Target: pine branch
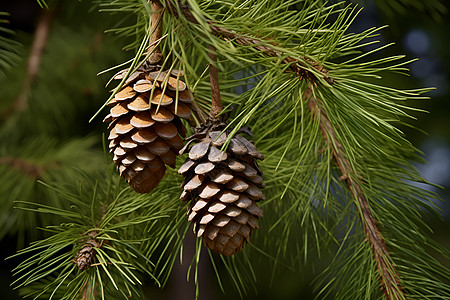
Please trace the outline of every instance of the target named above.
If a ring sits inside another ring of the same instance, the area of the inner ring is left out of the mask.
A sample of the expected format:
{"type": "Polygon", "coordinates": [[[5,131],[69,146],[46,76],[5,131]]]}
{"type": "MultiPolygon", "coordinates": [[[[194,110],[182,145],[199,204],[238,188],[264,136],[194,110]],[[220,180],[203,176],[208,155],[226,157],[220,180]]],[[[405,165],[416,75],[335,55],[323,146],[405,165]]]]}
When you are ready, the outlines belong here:
{"type": "Polygon", "coordinates": [[[140,248],[149,240],[160,238],[155,230],[149,231],[144,238],[142,228],[153,228],[161,222],[172,222],[170,215],[174,209],[166,206],[165,199],[149,199],[144,195],[137,195],[128,188],[122,189],[116,177],[107,172],[100,177],[87,175],[71,186],[46,186],[70,204],[66,209],[28,202],[18,202],[18,206],[22,209],[39,213],[58,218],[64,221],[58,225],[47,226],[44,230],[51,234],[47,238],[36,241],[14,256],[28,255],[13,272],[17,277],[13,285],[25,288],[24,292],[28,296],[63,299],[97,299],[97,295],[103,299],[112,299],[118,292],[131,299],[132,295],[142,295],[137,286],[142,284],[139,274],[145,274],[156,280],[154,265],[150,259],[146,257],[140,248]]]}
{"type": "MultiPolygon", "coordinates": [[[[179,0],[162,1],[170,13],[183,22],[169,22],[164,28],[172,40],[161,44],[162,52],[166,53],[169,48],[174,57],[186,59],[180,63],[194,76],[199,74],[201,69],[205,69],[200,78],[207,73],[205,60],[216,62],[213,52],[227,59],[227,63],[209,64],[210,85],[206,77],[200,84],[196,97],[203,93],[207,101],[212,100],[211,110],[221,106],[217,68],[221,68],[221,79],[222,97],[225,104],[232,102],[245,108],[239,113],[244,121],[257,119],[260,144],[265,144],[269,158],[265,162],[263,167],[268,170],[270,201],[266,207],[279,208],[272,215],[286,229],[270,246],[278,251],[273,261],[286,257],[289,231],[297,238],[295,262],[303,259],[297,254],[304,250],[305,263],[309,257],[310,241],[317,242],[317,249],[326,247],[322,241],[327,234],[334,237],[334,229],[342,225],[339,221],[352,216],[351,226],[356,225],[358,233],[356,238],[344,240],[339,246],[345,248],[350,241],[354,242],[346,249],[353,260],[344,259],[343,273],[350,273],[348,283],[354,289],[341,289],[339,299],[360,298],[347,295],[365,290],[367,299],[370,293],[381,295],[381,290],[376,288],[380,283],[389,299],[404,299],[406,294],[414,295],[416,280],[432,281],[423,273],[432,271],[435,266],[425,259],[419,264],[403,258],[401,254],[420,253],[416,251],[403,251],[404,245],[415,245],[422,236],[415,230],[407,231],[409,223],[391,217],[410,205],[401,193],[408,194],[410,190],[400,181],[406,176],[401,167],[409,165],[407,153],[410,149],[395,148],[388,142],[396,137],[391,133],[381,137],[387,127],[396,128],[391,123],[408,114],[403,111],[406,107],[395,101],[413,97],[381,86],[374,87],[362,81],[354,80],[357,76],[376,76],[379,70],[399,70],[402,63],[376,68],[383,63],[374,61],[369,64],[348,64],[367,54],[351,58],[346,64],[335,65],[329,60],[355,53],[360,46],[359,41],[375,32],[374,30],[354,35],[345,33],[352,15],[339,14],[337,23],[327,27],[331,11],[306,12],[305,22],[301,21],[292,26],[276,26],[286,23],[278,10],[268,9],[262,13],[252,7],[269,8],[265,3],[275,6],[273,1],[256,1],[243,8],[256,15],[255,26],[249,22],[233,26],[246,18],[245,13],[241,19],[222,23],[220,8],[215,15],[213,0],[209,13],[194,5],[196,1],[186,1],[191,7],[181,5],[179,0]],[[238,64],[238,71],[269,65],[269,70],[261,71],[262,76],[257,77],[255,69],[250,71],[252,82],[243,76],[233,82],[226,77],[236,74],[234,70],[227,74],[222,69],[247,60],[248,64],[238,64]],[[249,89],[243,95],[227,98],[235,87],[243,86],[242,82],[248,82],[249,89]],[[393,153],[394,159],[387,158],[390,164],[380,160],[379,147],[372,147],[380,141],[387,142],[381,152],[387,156],[393,153]],[[271,14],[280,18],[280,22],[260,24],[257,20],[271,14]],[[234,52],[225,53],[227,45],[235,46],[241,55],[232,62],[234,52]],[[338,217],[330,221],[330,216],[339,204],[344,204],[346,211],[336,210],[338,217]],[[340,183],[333,175],[333,160],[341,172],[340,183]],[[379,184],[372,190],[370,185],[377,180],[388,183],[388,191],[383,190],[383,184],[379,184]],[[298,40],[304,37],[308,41],[302,44],[307,50],[294,48],[298,40]],[[378,128],[370,128],[359,120],[372,121],[378,128]],[[314,150],[314,146],[328,146],[324,152],[314,150]],[[357,132],[358,127],[346,126],[348,124],[364,127],[364,132],[357,132]],[[402,240],[398,233],[408,235],[412,238],[402,240]],[[366,143],[363,147],[353,149],[353,144],[366,143]],[[214,45],[214,51],[207,51],[208,45],[214,45]],[[355,154],[373,154],[361,158],[355,154]],[[377,212],[381,209],[386,209],[387,215],[377,212]],[[358,257],[364,258],[364,264],[359,264],[358,257]],[[261,33],[257,27],[263,25],[265,29],[261,33]],[[187,20],[195,26],[184,26],[187,20]],[[394,202],[403,200],[403,207],[394,202]],[[178,34],[184,30],[192,35],[178,34]],[[315,86],[305,90],[307,83],[315,86]],[[381,204],[396,206],[396,210],[381,204]],[[404,225],[398,227],[392,219],[404,225]],[[386,178],[381,176],[382,171],[388,174],[386,178]],[[359,273],[355,273],[353,267],[359,268],[359,273]],[[354,257],[354,249],[360,249],[354,257]],[[327,219],[329,224],[324,223],[322,218],[327,219]],[[360,278],[354,282],[352,276],[360,278]],[[389,175],[397,185],[393,185],[389,175]],[[278,29],[271,31],[270,26],[278,29]]],[[[184,219],[185,209],[177,200],[178,188],[173,181],[175,177],[173,173],[147,200],[152,203],[157,200],[165,210],[170,206],[174,209],[156,223],[148,222],[144,230],[140,227],[134,228],[124,223],[124,219],[137,223],[143,221],[137,217],[131,221],[127,212],[135,207],[138,199],[131,200],[123,212],[108,217],[122,223],[123,232],[109,249],[104,248],[99,251],[126,251],[124,246],[133,245],[132,241],[125,237],[134,230],[138,237],[135,241],[143,246],[138,251],[155,262],[155,269],[151,273],[164,283],[172,267],[187,229],[184,219]],[[141,240],[142,232],[148,232],[152,235],[145,241],[141,240]]],[[[154,53],[160,50],[152,48],[147,23],[150,15],[152,27],[150,32],[161,35],[162,6],[160,1],[152,1],[153,14],[143,0],[147,12],[141,20],[146,30],[146,38],[142,43],[142,50],[137,57],[141,57],[146,45],[154,53]]],[[[242,282],[242,275],[234,272],[239,264],[243,269],[240,259],[244,256],[236,256],[224,262],[238,290],[242,282]]],[[[84,291],[83,297],[93,297],[97,278],[89,275],[89,281],[74,280],[78,287],[74,292],[84,291]]],[[[78,238],[85,230],[70,232],[61,226],[60,238],[71,236],[78,247],[82,246],[78,238]]],[[[136,9],[134,1],[120,1],[114,3],[136,13],[143,9],[136,9]]],[[[117,228],[102,221],[105,240],[112,240],[107,234],[117,228]]],[[[77,218],[77,212],[66,211],[69,223],[77,218]]],[[[46,286],[41,283],[36,285],[40,294],[45,289],[54,289],[51,285],[46,286]]],[[[57,283],[68,283],[62,271],[57,283]]],[[[339,281],[334,279],[324,285],[324,290],[339,281]]],[[[444,295],[448,290],[442,289],[437,282],[435,289],[444,295]]],[[[219,1],[225,5],[217,4],[224,12],[228,1],[219,1]]],[[[98,269],[102,273],[101,265],[94,264],[90,271],[98,269]]],[[[86,223],[82,220],[74,226],[80,229],[86,223]]],[[[92,205],[91,212],[97,212],[101,206],[92,205]]],[[[68,267],[75,267],[68,259],[63,264],[68,267]]],[[[381,59],[388,64],[398,58],[381,59]]],[[[146,215],[150,218],[161,211],[157,210],[146,215]]],[[[83,202],[91,198],[90,191],[83,198],[83,202]]],[[[117,273],[113,276],[123,282],[123,277],[117,273]]],[[[89,220],[89,214],[87,210],[82,215],[89,220]]],[[[281,5],[290,6],[293,2],[287,1],[281,5]]],[[[399,216],[405,218],[411,217],[406,213],[399,216]]],[[[420,208],[411,205],[411,211],[420,208]]],[[[416,288],[426,290],[428,285],[416,288]]],[[[278,224],[266,222],[276,228],[278,224]]],[[[349,228],[346,234],[354,235],[349,228]]],[[[131,267],[135,259],[130,259],[131,267]]],[[[99,226],[87,226],[92,229],[99,226]]],[[[260,234],[268,236],[265,231],[260,234]]]]}
{"type": "MultiPolygon", "coordinates": [[[[313,92],[309,87],[304,94],[304,99],[311,99],[308,106],[311,111],[320,121],[320,128],[326,140],[332,149],[333,157],[335,161],[342,173],[341,180],[345,180],[348,188],[353,195],[356,206],[358,210],[360,219],[363,224],[365,234],[373,252],[373,257],[376,262],[381,282],[382,287],[389,299],[405,299],[404,290],[400,282],[400,277],[394,266],[383,237],[377,224],[378,223],[372,212],[358,180],[358,174],[352,169],[339,140],[336,139],[335,129],[330,122],[326,113],[320,105],[320,100],[315,97],[310,97],[313,92]]],[[[234,32],[217,25],[210,20],[205,19],[212,33],[222,39],[231,40],[240,45],[245,46],[250,46],[270,57],[284,57],[282,63],[287,64],[300,80],[305,79],[310,83],[319,84],[323,86],[329,86],[335,83],[335,80],[328,75],[328,71],[317,62],[305,57],[301,63],[297,58],[289,56],[277,49],[277,45],[273,42],[262,44],[263,38],[255,36],[248,36],[234,32]]],[[[177,8],[171,1],[165,1],[169,12],[176,16],[181,12],[184,18],[194,24],[201,24],[190,10],[189,7],[178,2],[177,8]]]]}
{"type": "Polygon", "coordinates": [[[64,142],[60,140],[43,136],[38,136],[32,139],[21,136],[21,143],[8,142],[0,148],[0,191],[0,239],[7,234],[16,234],[19,246],[23,246],[25,237],[38,238],[37,227],[48,225],[50,221],[54,221],[39,215],[13,209],[17,200],[39,203],[43,203],[57,207],[64,207],[65,203],[60,201],[46,189],[39,184],[38,180],[62,184],[68,180],[74,180],[80,176],[78,170],[82,169],[86,173],[92,173],[104,166],[103,155],[93,149],[98,139],[91,137],[86,137],[64,142]]]}
{"type": "MultiPolygon", "coordinates": [[[[268,56],[275,57],[286,55],[278,50],[274,49],[277,45],[272,42],[273,48],[261,43],[262,38],[248,36],[238,33],[233,32],[223,27],[215,25],[211,20],[205,20],[209,25],[212,32],[217,36],[227,39],[232,40],[238,44],[245,46],[250,46],[268,56]]],[[[283,63],[290,64],[293,71],[300,76],[307,76],[313,79],[317,79],[321,77],[329,84],[333,84],[334,80],[328,76],[328,72],[324,69],[317,67],[314,73],[304,64],[292,57],[289,56],[283,59],[283,63]]],[[[182,4],[181,1],[178,1],[178,8],[186,19],[194,24],[199,24],[198,20],[194,16],[187,5],[182,4]]],[[[171,13],[176,17],[178,13],[178,10],[171,1],[165,0],[169,11],[171,13]]],[[[304,59],[315,67],[318,64],[306,58],[304,59]]]]}
{"type": "MultiPolygon", "coordinates": [[[[11,110],[14,112],[19,112],[25,110],[27,107],[28,98],[30,93],[31,86],[35,79],[39,70],[41,60],[47,41],[50,29],[51,22],[54,16],[55,10],[47,10],[43,12],[43,13],[38,22],[33,41],[30,54],[28,59],[26,76],[23,82],[20,94],[18,96],[12,105],[11,110]]],[[[12,112],[7,112],[8,115],[12,112]]]]}
{"type": "Polygon", "coordinates": [[[403,288],[400,283],[398,274],[393,264],[388,250],[385,244],[384,239],[377,225],[378,222],[372,214],[366,198],[363,193],[359,182],[355,178],[359,177],[351,167],[346,157],[345,152],[335,133],[335,129],[330,122],[319,98],[315,97],[313,89],[309,86],[304,93],[304,98],[308,103],[308,108],[320,121],[320,128],[324,137],[332,151],[334,159],[340,170],[342,175],[339,179],[345,181],[354,198],[355,204],[357,206],[360,219],[362,221],[367,239],[373,251],[375,261],[376,261],[381,281],[382,287],[389,299],[405,299],[403,288]]]}

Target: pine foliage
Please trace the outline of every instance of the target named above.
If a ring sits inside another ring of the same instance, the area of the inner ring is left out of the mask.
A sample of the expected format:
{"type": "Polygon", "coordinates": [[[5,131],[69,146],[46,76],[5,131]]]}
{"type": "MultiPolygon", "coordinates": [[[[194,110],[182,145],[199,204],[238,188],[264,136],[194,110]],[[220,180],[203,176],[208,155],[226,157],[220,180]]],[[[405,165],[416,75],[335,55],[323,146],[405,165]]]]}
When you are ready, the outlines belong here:
{"type": "Polygon", "coordinates": [[[20,202],[21,209],[32,210],[42,214],[50,214],[62,220],[59,226],[47,226],[45,231],[49,233],[49,237],[33,243],[27,248],[19,252],[18,255],[31,255],[17,267],[17,287],[26,286],[25,294],[36,298],[57,299],[77,299],[81,293],[83,298],[92,299],[99,297],[103,299],[116,299],[118,294],[125,298],[140,295],[141,273],[156,279],[153,273],[154,265],[143,253],[141,247],[148,240],[158,240],[157,231],[148,230],[143,236],[140,226],[151,228],[159,223],[161,219],[168,219],[171,215],[171,210],[165,202],[143,196],[136,198],[136,194],[129,189],[123,189],[116,179],[106,179],[100,182],[96,178],[113,178],[109,175],[85,176],[77,185],[49,187],[69,203],[66,210],[27,202],[20,202]],[[93,246],[92,262],[82,267],[77,261],[79,252],[88,244],[93,246]]]}
{"type": "MultiPolygon", "coordinates": [[[[25,56],[8,71],[8,76],[0,81],[1,96],[0,101],[0,138],[2,142],[0,148],[0,179],[2,183],[0,187],[1,222],[2,228],[0,233],[1,239],[7,235],[16,235],[20,247],[25,246],[25,241],[39,237],[37,227],[49,225],[49,220],[39,215],[14,209],[16,201],[26,201],[54,206],[59,208],[64,207],[64,203],[36,181],[41,180],[49,183],[77,181],[79,170],[90,173],[106,167],[105,161],[101,152],[101,138],[88,133],[86,124],[91,112],[101,103],[92,101],[107,94],[103,90],[103,83],[96,80],[97,66],[90,65],[89,60],[96,59],[99,64],[106,66],[112,62],[108,55],[98,55],[106,48],[112,48],[113,40],[99,47],[99,38],[91,30],[96,27],[93,23],[82,26],[76,30],[67,26],[62,20],[71,20],[61,13],[61,19],[54,21],[59,23],[49,35],[36,77],[28,86],[23,84],[30,70],[25,56]],[[72,42],[89,46],[73,48],[72,42]],[[78,76],[70,76],[66,70],[70,70],[78,76]]],[[[32,44],[32,41],[25,40],[23,44],[32,44]]],[[[1,56],[12,63],[7,56],[1,56]]],[[[113,55],[121,52],[119,48],[113,55]]]]}
{"type": "MultiPolygon", "coordinates": [[[[213,64],[219,71],[222,102],[230,115],[226,129],[229,135],[222,149],[227,149],[233,136],[244,126],[252,127],[254,144],[266,158],[259,164],[264,173],[264,217],[259,222],[260,229],[253,232],[250,244],[231,258],[207,253],[223,291],[227,291],[226,281],[242,296],[264,276],[257,271],[258,264],[270,262],[272,277],[287,269],[299,270],[320,259],[330,263],[325,267],[317,262],[315,289],[317,299],[450,299],[450,273],[431,253],[436,253],[448,259],[449,251],[431,239],[426,217],[441,218],[430,199],[440,199],[437,195],[417,187],[416,183],[427,183],[411,163],[422,162],[420,154],[399,128],[412,123],[417,110],[407,101],[427,99],[427,89],[399,89],[382,81],[387,74],[407,74],[409,61],[403,55],[385,56],[383,50],[390,45],[377,46],[373,40],[383,28],[371,28],[357,34],[348,30],[361,9],[355,4],[297,0],[219,1],[167,0],[160,2],[164,8],[162,36],[158,43],[164,58],[163,67],[184,70],[186,84],[196,100],[198,125],[211,107],[209,65],[213,64]],[[210,58],[213,47],[218,62],[210,58]]],[[[1,164],[9,184],[1,186],[3,206],[10,207],[10,199],[18,199],[19,212],[52,215],[54,224],[34,222],[27,230],[37,224],[45,226],[44,237],[16,254],[22,261],[14,271],[17,278],[15,285],[25,296],[59,299],[108,299],[144,295],[139,286],[145,277],[151,277],[157,285],[164,286],[181,252],[189,224],[185,218],[189,208],[179,200],[181,177],[170,169],[157,188],[147,195],[138,195],[128,188],[92,150],[92,140],[83,138],[58,144],[37,138],[20,145],[19,139],[9,147],[24,150],[15,156],[15,169],[1,164]],[[22,178],[19,171],[28,172],[30,163],[39,176],[22,178]],[[108,170],[103,173],[92,170],[94,162],[97,170],[108,170]],[[34,189],[40,190],[37,196],[30,193],[34,189]],[[38,185],[36,178],[48,183],[38,185]]],[[[151,34],[151,5],[146,1],[127,0],[105,1],[97,0],[94,7],[121,21],[108,30],[129,43],[123,48],[135,52],[134,58],[107,71],[128,67],[131,75],[149,55],[146,51],[151,34]]],[[[74,103],[60,106],[43,100],[41,110],[56,108],[48,114],[56,119],[82,104],[74,103]]],[[[412,1],[408,5],[435,12],[443,10],[439,1],[422,2],[412,1]]],[[[202,245],[198,239],[195,257],[191,259],[195,282],[201,284],[197,278],[202,245]]],[[[9,120],[0,135],[7,136],[23,122],[9,120]]],[[[7,146],[0,148],[2,160],[12,152],[7,146]]],[[[29,123],[29,109],[16,117],[29,123]]],[[[404,7],[406,1],[389,1],[392,7],[404,7]]],[[[102,107],[106,105],[125,82],[124,78],[102,107]]],[[[93,120],[104,112],[92,110],[93,120]]],[[[62,118],[57,123],[64,127],[66,119],[62,118]]],[[[4,232],[21,228],[16,224],[4,232]]],[[[81,41],[83,34],[72,34],[81,41]]],[[[381,5],[388,5],[386,1],[376,1],[381,5]]]]}
{"type": "Polygon", "coordinates": [[[15,201],[27,201],[49,205],[56,207],[62,207],[67,206],[40,184],[37,180],[42,180],[46,182],[58,182],[62,184],[77,178],[77,169],[87,172],[94,172],[98,167],[107,166],[99,153],[93,156],[92,151],[96,139],[92,137],[84,139],[76,139],[62,143],[54,138],[37,137],[25,139],[19,144],[5,143],[0,149],[0,166],[3,182],[0,188],[1,195],[0,199],[1,211],[1,230],[0,234],[2,238],[7,234],[16,234],[19,239],[18,243],[23,247],[26,234],[34,239],[38,236],[36,230],[38,226],[50,225],[49,220],[38,215],[29,213],[14,209],[15,201]]]}
{"type": "Polygon", "coordinates": [[[18,63],[20,59],[20,55],[19,55],[22,45],[9,37],[14,34],[14,31],[4,27],[4,23],[9,23],[8,18],[8,13],[0,11],[0,79],[4,78],[6,74],[5,72],[18,63]]]}

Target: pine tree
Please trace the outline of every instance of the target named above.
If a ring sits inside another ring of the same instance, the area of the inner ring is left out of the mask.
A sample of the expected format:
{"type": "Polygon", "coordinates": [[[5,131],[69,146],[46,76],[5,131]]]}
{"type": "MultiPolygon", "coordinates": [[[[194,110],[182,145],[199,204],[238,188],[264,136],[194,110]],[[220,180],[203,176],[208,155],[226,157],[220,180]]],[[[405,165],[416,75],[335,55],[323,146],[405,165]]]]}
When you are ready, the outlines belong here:
{"type": "MultiPolygon", "coordinates": [[[[314,294],[317,299],[450,299],[450,272],[438,259],[449,259],[449,250],[433,241],[425,217],[441,218],[436,208],[428,201],[440,197],[414,185],[426,182],[412,164],[422,161],[419,153],[400,129],[409,125],[418,109],[411,106],[410,101],[427,99],[428,88],[402,90],[381,80],[386,74],[407,73],[408,62],[402,55],[384,56],[385,45],[368,51],[381,28],[372,28],[355,33],[348,30],[361,9],[356,3],[295,0],[215,1],[143,0],[97,1],[91,3],[71,1],[39,2],[45,9],[32,42],[28,62],[18,62],[20,43],[1,38],[0,75],[7,74],[2,90],[11,82],[10,93],[20,96],[2,104],[0,163],[2,213],[0,239],[12,233],[18,238],[18,252],[9,258],[17,263],[13,285],[22,295],[36,299],[114,299],[146,297],[145,284],[150,280],[163,289],[177,263],[190,263],[198,294],[200,261],[210,264],[224,293],[233,291],[243,297],[265,277],[314,268],[314,294]],[[192,236],[191,220],[197,237],[194,257],[183,257],[183,240],[192,236]],[[75,30],[67,25],[90,10],[102,12],[75,30]],[[149,157],[157,157],[159,171],[135,180],[138,173],[155,165],[149,157]],[[118,37],[99,42],[92,29],[113,32],[118,37]],[[119,123],[127,130],[110,133],[101,120],[110,113],[111,129],[119,123]],[[149,189],[134,191],[120,175],[135,189],[149,176],[149,189]],[[150,120],[144,126],[131,121],[137,114],[150,120]],[[185,147],[166,141],[184,138],[185,147]],[[149,130],[159,135],[149,143],[149,130]],[[93,77],[100,68],[106,68],[98,78],[93,77]],[[50,30],[53,21],[63,25],[50,30]],[[141,110],[133,110],[138,99],[141,110]],[[256,271],[262,263],[265,273],[256,271]],[[148,138],[133,138],[137,133],[148,138]],[[164,163],[179,170],[164,167],[164,163]]],[[[411,6],[440,17],[445,11],[440,1],[378,1],[379,6],[401,10],[411,6]]]]}

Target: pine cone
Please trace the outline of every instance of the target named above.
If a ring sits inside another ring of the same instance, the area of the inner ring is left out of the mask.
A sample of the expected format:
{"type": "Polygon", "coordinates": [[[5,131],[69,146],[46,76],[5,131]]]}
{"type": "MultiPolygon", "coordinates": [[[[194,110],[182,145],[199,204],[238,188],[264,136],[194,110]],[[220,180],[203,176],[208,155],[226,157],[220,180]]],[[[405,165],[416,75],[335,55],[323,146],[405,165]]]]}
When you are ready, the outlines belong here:
{"type": "Polygon", "coordinates": [[[77,264],[78,268],[81,270],[85,270],[87,269],[93,264],[96,252],[92,244],[85,244],[80,251],[78,251],[76,256],[73,262],[77,264]]]}
{"type": "Polygon", "coordinates": [[[94,262],[96,254],[96,252],[95,248],[100,248],[101,244],[99,244],[95,238],[98,233],[98,231],[92,231],[88,233],[88,238],[84,240],[84,243],[81,249],[77,252],[76,257],[71,261],[73,262],[77,265],[80,270],[85,270],[89,268],[94,262]]]}
{"type": "MultiPolygon", "coordinates": [[[[241,250],[245,241],[249,242],[249,238],[254,228],[258,228],[258,218],[263,216],[263,210],[257,206],[257,202],[266,199],[260,189],[264,187],[262,173],[254,158],[263,159],[263,155],[257,151],[256,147],[246,139],[238,134],[233,137],[225,152],[220,151],[228,137],[229,131],[222,132],[226,126],[225,123],[209,120],[206,125],[196,129],[196,133],[188,139],[189,143],[180,151],[180,155],[189,148],[192,143],[197,142],[189,151],[189,157],[181,167],[178,172],[186,178],[182,186],[184,190],[180,198],[184,201],[192,200],[188,215],[188,220],[194,222],[194,232],[198,237],[202,236],[208,248],[228,256],[232,255],[241,250]]],[[[249,128],[244,128],[240,130],[251,135],[249,128]]]]}
{"type": "MultiPolygon", "coordinates": [[[[178,79],[183,75],[182,71],[172,70],[169,75],[167,70],[161,71],[161,66],[153,64],[144,63],[139,69],[130,75],[121,89],[109,103],[110,113],[103,122],[110,122],[109,149],[114,155],[113,159],[118,166],[119,173],[131,186],[137,193],[148,193],[156,187],[166,172],[166,164],[174,169],[177,153],[184,145],[181,137],[185,137],[186,129],[179,118],[189,119],[191,113],[190,104],[193,100],[184,82],[178,79]],[[176,101],[176,92],[178,88],[178,101],[176,101]],[[164,89],[163,84],[167,84],[164,89]]],[[[122,70],[113,79],[123,79],[128,70],[122,70]]]]}

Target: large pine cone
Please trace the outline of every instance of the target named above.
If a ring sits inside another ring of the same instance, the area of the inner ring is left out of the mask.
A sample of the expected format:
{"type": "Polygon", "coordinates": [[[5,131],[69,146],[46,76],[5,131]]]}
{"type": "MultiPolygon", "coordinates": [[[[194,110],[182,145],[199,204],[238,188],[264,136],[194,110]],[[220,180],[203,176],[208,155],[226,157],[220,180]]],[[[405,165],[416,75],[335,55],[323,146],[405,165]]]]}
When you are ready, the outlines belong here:
{"type": "MultiPolygon", "coordinates": [[[[228,130],[222,133],[227,124],[209,120],[207,124],[196,129],[196,134],[187,139],[189,143],[180,151],[180,155],[189,148],[192,142],[197,142],[189,151],[189,157],[180,168],[178,172],[186,177],[182,186],[184,190],[180,198],[184,201],[192,200],[188,215],[188,220],[194,222],[194,232],[198,237],[202,236],[208,248],[228,256],[232,255],[241,250],[245,241],[249,242],[249,238],[254,228],[258,228],[258,218],[263,216],[263,210],[257,206],[257,202],[266,199],[260,189],[264,187],[262,173],[254,158],[263,159],[263,155],[259,153],[254,145],[242,136],[236,134],[231,140],[225,152],[220,151],[229,134],[228,130]]],[[[242,131],[251,134],[247,127],[242,131]]]]}
{"type": "MultiPolygon", "coordinates": [[[[110,152],[114,154],[114,160],[118,167],[119,173],[131,186],[137,193],[148,193],[156,187],[166,172],[166,164],[174,169],[177,153],[184,145],[181,137],[185,137],[186,129],[179,118],[188,119],[191,115],[190,105],[193,100],[184,82],[178,78],[183,75],[181,71],[173,70],[169,75],[168,70],[161,71],[161,66],[144,63],[139,69],[130,75],[121,89],[109,103],[110,113],[103,122],[109,122],[110,134],[108,138],[110,142],[109,146],[110,152]],[[176,100],[178,88],[178,102],[176,100]]],[[[128,70],[123,70],[113,78],[119,80],[123,79],[128,70]]]]}

